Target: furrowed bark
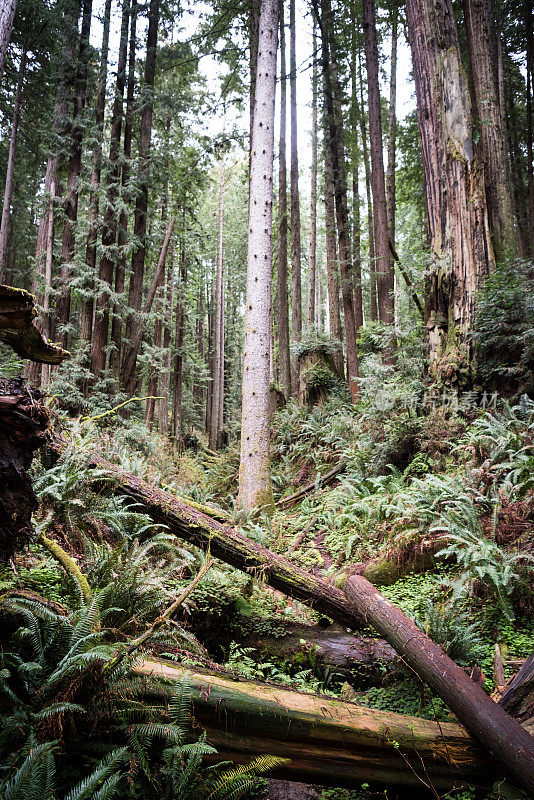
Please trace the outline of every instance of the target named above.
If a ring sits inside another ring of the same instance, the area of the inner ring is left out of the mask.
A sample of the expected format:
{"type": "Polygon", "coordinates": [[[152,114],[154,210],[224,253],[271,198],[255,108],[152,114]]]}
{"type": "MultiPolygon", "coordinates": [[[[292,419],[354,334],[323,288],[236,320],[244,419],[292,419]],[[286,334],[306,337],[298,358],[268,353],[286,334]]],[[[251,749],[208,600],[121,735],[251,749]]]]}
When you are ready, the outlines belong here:
{"type": "Polygon", "coordinates": [[[10,39],[14,19],[17,5],[17,0],[5,0],[0,9],[0,78],[2,77],[5,59],[10,39]]]}
{"type": "MultiPolygon", "coordinates": [[[[314,783],[355,786],[362,781],[398,786],[422,786],[422,782],[441,790],[463,785],[486,786],[499,777],[499,768],[489,764],[483,753],[460,725],[453,723],[440,723],[367,708],[322,696],[308,695],[272,685],[233,679],[198,669],[190,670],[157,659],[146,659],[133,667],[133,674],[139,676],[154,675],[179,683],[187,675],[191,684],[195,718],[206,730],[208,739],[218,750],[217,759],[224,758],[239,761],[264,753],[284,756],[292,760],[275,775],[292,780],[306,780],[314,783]]],[[[153,691],[157,698],[167,690],[153,691]]]]}
{"type": "MultiPolygon", "coordinates": [[[[302,335],[302,288],[301,265],[301,234],[298,155],[297,124],[296,49],[296,11],[295,6],[296,0],[290,0],[290,153],[290,236],[292,296],[291,301],[291,342],[300,342],[302,335]]],[[[291,393],[294,397],[298,394],[299,380],[299,365],[297,357],[293,356],[291,366],[291,393]]]]}
{"type": "Polygon", "coordinates": [[[287,251],[287,235],[288,231],[287,208],[286,126],[287,104],[287,90],[284,10],[282,2],[280,8],[280,61],[281,65],[280,90],[280,127],[279,152],[278,248],[277,279],[277,308],[279,365],[279,380],[280,386],[286,398],[290,397],[291,389],[291,374],[289,332],[288,268],[287,251]]]}
{"type": "Polygon", "coordinates": [[[356,612],[361,614],[395,649],[404,660],[444,701],[476,739],[504,763],[512,775],[530,792],[534,791],[534,738],[488,696],[480,686],[472,681],[463,670],[459,667],[406,616],[361,576],[351,576],[345,583],[344,589],[347,600],[356,612]]]}

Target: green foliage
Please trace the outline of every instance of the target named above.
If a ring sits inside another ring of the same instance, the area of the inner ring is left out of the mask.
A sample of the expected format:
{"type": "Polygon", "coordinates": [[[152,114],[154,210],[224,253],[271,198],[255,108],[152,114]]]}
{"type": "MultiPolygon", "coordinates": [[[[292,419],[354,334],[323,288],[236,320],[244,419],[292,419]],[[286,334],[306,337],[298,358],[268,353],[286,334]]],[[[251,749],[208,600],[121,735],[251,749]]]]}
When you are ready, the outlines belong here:
{"type": "Polygon", "coordinates": [[[481,653],[481,640],[478,623],[472,621],[466,611],[458,608],[452,602],[434,603],[427,599],[418,609],[415,621],[420,628],[454,660],[458,663],[466,665],[478,659],[481,653]]]}
{"type": "Polygon", "coordinates": [[[505,260],[487,277],[478,299],[474,339],[477,347],[478,369],[481,380],[487,385],[504,389],[509,392],[532,391],[534,368],[534,292],[532,278],[532,263],[519,260],[505,260]]]}

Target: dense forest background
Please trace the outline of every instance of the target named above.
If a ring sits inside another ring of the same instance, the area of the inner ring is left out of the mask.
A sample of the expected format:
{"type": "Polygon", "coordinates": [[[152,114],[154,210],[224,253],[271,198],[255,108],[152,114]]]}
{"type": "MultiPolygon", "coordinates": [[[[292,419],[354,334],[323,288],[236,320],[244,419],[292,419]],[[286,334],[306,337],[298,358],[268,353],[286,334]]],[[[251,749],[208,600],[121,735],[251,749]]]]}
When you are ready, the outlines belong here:
{"type": "Polygon", "coordinates": [[[534,290],[533,11],[529,0],[347,0],[207,0],[201,3],[147,0],[0,0],[0,183],[4,188],[0,233],[0,786],[5,800],[105,800],[113,798],[321,800],[526,798],[534,791],[534,290]]]}

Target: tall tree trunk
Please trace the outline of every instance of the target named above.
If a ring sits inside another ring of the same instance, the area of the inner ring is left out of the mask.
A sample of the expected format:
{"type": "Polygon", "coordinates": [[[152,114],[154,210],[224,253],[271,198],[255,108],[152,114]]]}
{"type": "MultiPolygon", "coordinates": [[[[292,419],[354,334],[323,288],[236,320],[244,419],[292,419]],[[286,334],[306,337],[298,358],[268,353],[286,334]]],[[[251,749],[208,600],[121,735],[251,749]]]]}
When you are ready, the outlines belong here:
{"type": "Polygon", "coordinates": [[[250,89],[249,126],[249,160],[250,158],[250,152],[252,145],[252,134],[254,119],[255,101],[255,97],[257,74],[258,44],[259,38],[260,10],[261,0],[250,0],[249,37],[250,54],[249,67],[250,89]]]}
{"type": "Polygon", "coordinates": [[[56,311],[53,334],[65,349],[68,343],[68,326],[70,321],[71,303],[70,281],[72,271],[71,266],[75,251],[75,228],[78,214],[79,180],[82,163],[83,121],[82,116],[85,104],[89,54],[89,42],[91,26],[92,0],[84,0],[77,67],[76,84],[72,122],[71,138],[64,203],[64,213],[65,217],[62,234],[61,260],[62,264],[59,281],[59,289],[56,301],[56,311]],[[60,327],[59,333],[54,329],[60,327]]]}
{"type": "Polygon", "coordinates": [[[93,163],[92,168],[88,220],[89,227],[86,250],[86,263],[89,274],[88,296],[83,300],[80,316],[80,339],[83,344],[91,341],[93,324],[97,250],[98,221],[99,207],[99,193],[102,163],[102,144],[104,127],[110,24],[112,0],[105,0],[100,68],[99,73],[95,114],[95,143],[93,151],[93,163]]]}
{"type": "MultiPolygon", "coordinates": [[[[291,214],[290,231],[291,269],[292,290],[291,295],[291,341],[300,342],[302,335],[302,292],[301,269],[301,234],[298,162],[298,135],[296,69],[296,13],[295,6],[296,0],[290,0],[290,115],[291,125],[290,142],[291,146],[290,177],[291,214]]],[[[295,355],[292,360],[291,377],[292,393],[295,397],[298,392],[299,376],[298,360],[295,355]]]]}
{"type": "MultiPolygon", "coordinates": [[[[54,240],[54,212],[55,190],[55,182],[53,179],[50,188],[47,241],[44,280],[43,315],[43,332],[47,337],[50,332],[50,299],[52,284],[52,271],[54,240]]],[[[41,382],[42,389],[46,389],[49,381],[50,373],[50,364],[42,363],[41,382]]]]}
{"type": "Polygon", "coordinates": [[[161,398],[158,402],[158,432],[163,436],[167,436],[169,432],[169,403],[171,368],[171,363],[172,359],[171,352],[172,330],[174,298],[174,239],[170,246],[168,259],[165,304],[166,315],[163,324],[163,342],[162,342],[164,354],[163,369],[161,379],[161,398]]]}
{"type": "Polygon", "coordinates": [[[533,162],[534,156],[533,140],[532,105],[532,101],[534,74],[534,48],[533,25],[533,15],[532,4],[529,0],[525,0],[525,18],[527,38],[527,93],[526,104],[527,126],[527,153],[528,185],[528,212],[529,246],[531,259],[534,259],[534,166],[533,162]]]}
{"type": "MultiPolygon", "coordinates": [[[[325,220],[326,254],[327,285],[329,320],[329,330],[332,337],[342,343],[343,339],[339,297],[340,293],[338,271],[336,232],[334,183],[331,150],[326,146],[327,134],[325,129],[324,144],[324,176],[325,220]]],[[[343,358],[341,354],[340,357],[336,357],[336,363],[340,372],[343,372],[343,358]]],[[[325,111],[325,128],[326,124],[326,109],[325,111]]]]}
{"type": "Polygon", "coordinates": [[[517,254],[518,242],[514,216],[514,207],[511,182],[508,147],[499,99],[496,38],[493,20],[492,0],[464,0],[464,8],[469,56],[471,84],[473,88],[473,116],[479,120],[481,161],[483,166],[487,208],[495,255],[500,260],[506,253],[517,254]]]}
{"type": "MultiPolygon", "coordinates": [[[[139,143],[137,180],[138,185],[134,219],[134,237],[137,243],[132,256],[128,303],[131,309],[126,328],[126,339],[131,342],[136,337],[139,326],[136,312],[141,312],[147,240],[147,221],[150,168],[150,157],[154,101],[153,94],[155,75],[160,0],[150,0],[144,83],[143,91],[145,95],[141,113],[139,143]]],[[[121,370],[121,383],[124,387],[129,383],[128,391],[134,392],[135,381],[127,378],[124,372],[125,360],[129,358],[131,347],[125,353],[121,370]]]]}
{"type": "Polygon", "coordinates": [[[358,106],[357,85],[357,21],[355,0],[351,0],[351,26],[352,30],[351,39],[350,69],[351,81],[351,102],[350,115],[352,128],[351,135],[351,164],[353,197],[352,202],[353,226],[353,235],[352,239],[353,249],[354,308],[356,335],[358,336],[364,321],[363,306],[361,245],[361,230],[359,182],[360,155],[358,137],[358,121],[360,114],[358,106]]]}
{"type": "Polygon", "coordinates": [[[15,94],[8,155],[0,230],[0,283],[3,283],[3,273],[5,264],[10,216],[14,169],[20,116],[22,91],[25,75],[27,52],[24,46],[22,53],[19,66],[19,74],[15,94]]]}
{"type": "Polygon", "coordinates": [[[215,289],[214,320],[214,344],[213,367],[212,409],[210,417],[209,446],[214,450],[218,449],[223,422],[221,411],[223,406],[224,384],[224,276],[223,250],[225,167],[223,158],[220,169],[218,223],[217,258],[215,289]]]}
{"type": "MultiPolygon", "coordinates": [[[[122,298],[125,288],[126,260],[128,232],[128,216],[127,211],[130,201],[129,181],[133,123],[133,111],[135,88],[136,41],[137,16],[139,5],[134,0],[131,11],[129,52],[128,61],[128,77],[126,99],[126,109],[124,127],[123,157],[122,180],[122,203],[119,218],[118,239],[117,237],[118,251],[115,269],[114,289],[116,296],[122,298]]],[[[113,314],[111,330],[111,340],[112,346],[110,358],[110,365],[116,377],[118,377],[122,355],[122,307],[116,303],[113,308],[113,314]]]]}
{"type": "Polygon", "coordinates": [[[358,53],[358,65],[360,85],[360,98],[359,117],[365,175],[367,210],[368,238],[369,246],[369,282],[370,304],[370,317],[371,321],[378,321],[378,312],[376,278],[375,248],[374,243],[374,224],[371,185],[371,172],[368,148],[367,131],[364,112],[363,82],[362,77],[361,61],[358,53]]]}
{"type": "Polygon", "coordinates": [[[177,305],[175,323],[175,347],[173,381],[173,402],[172,425],[172,435],[177,443],[181,443],[182,435],[182,393],[183,363],[184,359],[183,354],[185,324],[185,292],[187,280],[187,263],[185,247],[185,208],[183,214],[183,225],[181,233],[180,258],[180,281],[177,291],[177,305]]]}
{"type": "Polygon", "coordinates": [[[9,43],[18,0],[4,0],[0,8],[0,78],[2,78],[5,59],[9,43]]]}
{"type": "Polygon", "coordinates": [[[474,373],[472,346],[469,338],[474,316],[476,292],[494,264],[494,258],[487,217],[482,175],[473,152],[471,115],[468,84],[462,66],[457,28],[450,0],[407,0],[407,20],[413,62],[422,150],[431,250],[434,260],[428,295],[427,324],[429,330],[431,372],[437,379],[458,385],[469,383],[474,373]]]}
{"type": "Polygon", "coordinates": [[[123,115],[123,102],[128,41],[128,29],[130,13],[130,0],[123,0],[118,63],[111,123],[109,157],[109,170],[106,191],[106,203],[103,216],[102,229],[102,251],[98,275],[99,287],[91,348],[91,371],[96,380],[106,367],[106,360],[109,330],[110,303],[109,298],[113,276],[118,221],[116,208],[119,191],[120,167],[120,145],[123,115]]]}
{"type": "Polygon", "coordinates": [[[279,379],[280,385],[285,397],[289,398],[291,391],[291,374],[289,320],[288,287],[287,234],[288,229],[287,220],[287,177],[286,154],[286,127],[287,93],[286,58],[284,9],[282,1],[280,7],[280,48],[281,52],[280,61],[280,83],[281,87],[280,98],[279,180],[278,185],[279,193],[278,214],[279,218],[278,233],[277,288],[278,353],[279,379]]]}
{"type": "Polygon", "coordinates": [[[262,80],[256,82],[255,104],[251,154],[245,331],[240,469],[239,482],[239,504],[246,509],[273,506],[269,448],[270,430],[269,407],[269,386],[271,310],[272,230],[274,136],[274,113],[279,13],[279,0],[261,0],[257,72],[262,80]]]}
{"type": "Polygon", "coordinates": [[[378,50],[376,28],[376,13],[374,0],[363,0],[363,25],[368,85],[369,128],[371,159],[371,181],[373,200],[374,240],[378,298],[378,313],[381,323],[390,325],[394,323],[394,301],[393,296],[394,282],[392,260],[390,254],[384,169],[380,93],[378,71],[378,50]]]}
{"type": "Polygon", "coordinates": [[[388,128],[388,155],[386,181],[386,194],[389,235],[391,243],[395,246],[395,213],[396,191],[395,183],[396,161],[396,100],[397,66],[398,20],[398,8],[396,4],[392,11],[391,30],[390,88],[388,128]]]}
{"type": "Polygon", "coordinates": [[[338,238],[339,265],[341,281],[341,291],[343,304],[347,363],[347,375],[351,397],[354,403],[359,397],[358,377],[359,373],[354,312],[347,194],[347,182],[343,157],[344,151],[344,138],[339,98],[339,87],[337,77],[337,66],[331,10],[329,0],[322,0],[322,18],[316,7],[316,16],[321,27],[322,43],[323,77],[326,123],[325,151],[329,151],[332,166],[338,238]]]}
{"type": "MultiPolygon", "coordinates": [[[[156,270],[147,293],[142,311],[143,318],[147,318],[151,311],[158,288],[162,285],[164,281],[166,258],[174,228],[175,222],[175,218],[171,217],[168,224],[156,267],[156,270]]],[[[122,375],[124,383],[124,387],[129,396],[133,396],[136,383],[135,367],[141,347],[143,336],[143,327],[140,323],[135,329],[134,336],[125,355],[122,367],[122,375]]]]}
{"type": "Polygon", "coordinates": [[[312,89],[312,123],[311,140],[312,152],[310,206],[310,235],[308,269],[308,307],[307,320],[308,328],[312,328],[315,324],[316,288],[316,264],[317,242],[317,127],[318,80],[317,69],[317,47],[316,24],[314,19],[312,40],[313,54],[312,89]]]}

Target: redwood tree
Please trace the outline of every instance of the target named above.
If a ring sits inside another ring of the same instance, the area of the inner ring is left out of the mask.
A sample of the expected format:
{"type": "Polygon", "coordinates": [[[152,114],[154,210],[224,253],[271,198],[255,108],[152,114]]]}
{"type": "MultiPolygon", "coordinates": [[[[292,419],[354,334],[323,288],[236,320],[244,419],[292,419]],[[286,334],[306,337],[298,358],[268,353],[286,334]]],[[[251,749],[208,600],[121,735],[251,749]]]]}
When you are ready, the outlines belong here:
{"type": "Polygon", "coordinates": [[[277,271],[277,303],[279,384],[285,396],[289,398],[291,390],[291,376],[289,332],[288,278],[287,237],[288,230],[287,219],[287,190],[286,139],[287,85],[284,10],[282,2],[280,8],[280,86],[280,123],[279,156],[278,207],[278,248],[277,271]]]}
{"type": "Polygon", "coordinates": [[[423,160],[430,245],[433,261],[427,294],[427,325],[429,336],[431,373],[438,379],[459,385],[469,383],[473,376],[473,354],[469,336],[474,316],[476,292],[494,264],[493,250],[489,229],[482,174],[473,149],[471,108],[467,78],[462,66],[458,33],[451,0],[407,0],[407,22],[412,55],[423,160]]]}

